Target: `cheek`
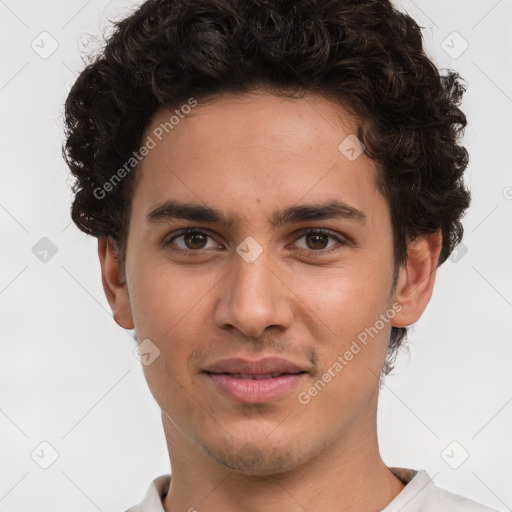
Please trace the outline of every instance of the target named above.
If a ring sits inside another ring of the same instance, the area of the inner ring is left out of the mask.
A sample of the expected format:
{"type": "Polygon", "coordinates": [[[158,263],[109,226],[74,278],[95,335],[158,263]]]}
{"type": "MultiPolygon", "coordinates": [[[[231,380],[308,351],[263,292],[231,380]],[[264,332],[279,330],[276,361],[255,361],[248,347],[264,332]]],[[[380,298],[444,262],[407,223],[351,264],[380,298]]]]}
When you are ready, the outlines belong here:
{"type": "Polygon", "coordinates": [[[325,333],[340,340],[346,340],[348,336],[355,335],[362,329],[373,324],[388,307],[389,295],[392,276],[389,275],[385,268],[380,268],[378,262],[372,261],[353,261],[349,264],[335,268],[305,268],[300,272],[295,272],[293,278],[293,291],[299,299],[297,303],[301,314],[315,322],[323,324],[326,328],[325,333]]]}
{"type": "MultiPolygon", "coordinates": [[[[359,265],[340,269],[334,272],[317,271],[314,276],[303,273],[297,283],[298,287],[297,294],[300,298],[298,314],[304,321],[308,330],[312,332],[320,356],[318,377],[326,384],[326,390],[321,393],[324,398],[317,401],[332,400],[346,405],[360,393],[371,393],[380,374],[386,353],[391,326],[390,321],[383,322],[380,315],[388,311],[391,276],[375,262],[371,265],[365,262],[359,265]]],[[[323,390],[323,384],[319,382],[318,387],[323,390]]]]}
{"type": "MultiPolygon", "coordinates": [[[[324,325],[314,336],[319,357],[317,374],[311,379],[299,398],[299,403],[306,406],[306,410],[313,416],[317,414],[333,424],[344,424],[374,398],[387,349],[391,323],[382,323],[380,315],[389,309],[381,289],[376,285],[371,287],[355,280],[347,280],[339,285],[324,289],[323,293],[312,294],[308,297],[309,305],[314,304],[316,314],[320,320],[310,315],[309,329],[313,331],[316,325],[324,325]],[[375,325],[379,320],[381,329],[375,329],[375,325]]],[[[307,315],[305,305],[300,314],[307,315]]]]}
{"type": "Polygon", "coordinates": [[[156,262],[149,256],[137,258],[139,263],[130,275],[130,301],[137,335],[157,339],[167,337],[178,329],[181,333],[184,327],[195,324],[200,325],[205,321],[199,317],[202,301],[207,295],[209,290],[215,285],[216,280],[207,273],[201,273],[201,279],[197,277],[197,269],[191,269],[185,270],[172,265],[167,261],[156,262]]]}

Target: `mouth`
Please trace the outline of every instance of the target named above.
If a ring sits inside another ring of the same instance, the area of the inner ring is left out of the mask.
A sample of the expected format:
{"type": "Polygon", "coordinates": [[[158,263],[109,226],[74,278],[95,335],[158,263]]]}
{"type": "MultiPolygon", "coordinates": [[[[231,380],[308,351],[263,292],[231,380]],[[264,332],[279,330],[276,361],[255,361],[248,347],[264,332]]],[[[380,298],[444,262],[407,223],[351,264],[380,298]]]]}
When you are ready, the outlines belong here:
{"type": "Polygon", "coordinates": [[[205,372],[211,375],[226,375],[230,376],[234,378],[245,380],[261,380],[275,378],[280,377],[286,375],[295,375],[307,373],[304,371],[300,372],[293,373],[281,372],[277,372],[265,374],[257,374],[239,373],[221,372],[223,373],[205,372]]]}
{"type": "Polygon", "coordinates": [[[295,373],[278,372],[263,374],[254,374],[222,372],[223,373],[204,372],[216,391],[226,398],[238,403],[244,403],[253,404],[271,402],[284,397],[290,393],[299,383],[304,377],[307,372],[302,371],[295,373]]]}

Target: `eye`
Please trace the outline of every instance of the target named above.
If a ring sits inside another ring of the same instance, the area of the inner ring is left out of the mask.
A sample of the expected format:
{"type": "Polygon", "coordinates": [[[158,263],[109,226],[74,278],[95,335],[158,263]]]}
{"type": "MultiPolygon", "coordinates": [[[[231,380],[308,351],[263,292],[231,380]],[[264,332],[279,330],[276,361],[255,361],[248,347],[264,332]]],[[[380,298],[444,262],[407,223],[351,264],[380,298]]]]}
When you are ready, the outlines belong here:
{"type": "Polygon", "coordinates": [[[318,229],[310,229],[304,232],[300,238],[298,238],[296,243],[303,238],[305,243],[299,249],[311,252],[315,252],[319,253],[324,252],[332,252],[329,249],[336,245],[336,243],[329,245],[329,238],[342,245],[346,245],[347,242],[339,236],[327,230],[316,228],[318,229]]]}
{"type": "Polygon", "coordinates": [[[194,251],[196,252],[200,250],[207,249],[218,248],[218,244],[212,241],[209,247],[208,244],[208,239],[212,237],[204,231],[190,228],[188,229],[182,230],[170,238],[166,239],[164,243],[165,246],[173,244],[177,246],[182,251],[194,251]],[[180,243],[175,242],[180,239],[182,239],[180,243]]]}

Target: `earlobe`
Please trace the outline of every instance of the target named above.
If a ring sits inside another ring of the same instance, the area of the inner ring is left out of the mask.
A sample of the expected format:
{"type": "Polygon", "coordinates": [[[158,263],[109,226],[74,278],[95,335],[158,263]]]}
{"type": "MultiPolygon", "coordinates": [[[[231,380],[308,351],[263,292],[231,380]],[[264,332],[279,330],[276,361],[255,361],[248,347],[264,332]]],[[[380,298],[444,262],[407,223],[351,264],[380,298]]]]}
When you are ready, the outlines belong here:
{"type": "Polygon", "coordinates": [[[408,259],[406,265],[400,268],[396,286],[393,297],[393,302],[401,304],[402,308],[395,316],[392,323],[393,327],[407,327],[418,321],[429,303],[433,290],[439,256],[442,246],[442,236],[440,231],[419,237],[408,244],[408,259]]]}
{"type": "Polygon", "coordinates": [[[98,239],[98,254],[101,266],[102,282],[103,288],[108,302],[112,310],[114,319],[118,325],[126,329],[133,329],[134,325],[128,293],[119,264],[116,257],[114,248],[111,241],[108,237],[102,237],[98,239]]]}

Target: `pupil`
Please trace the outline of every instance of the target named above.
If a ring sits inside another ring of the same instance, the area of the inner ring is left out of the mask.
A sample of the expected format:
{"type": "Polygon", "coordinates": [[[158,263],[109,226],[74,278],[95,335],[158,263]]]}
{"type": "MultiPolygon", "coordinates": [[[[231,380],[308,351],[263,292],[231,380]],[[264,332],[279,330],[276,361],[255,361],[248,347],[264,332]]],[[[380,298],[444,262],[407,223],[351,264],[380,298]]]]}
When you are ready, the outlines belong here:
{"type": "Polygon", "coordinates": [[[204,234],[198,233],[187,233],[189,234],[185,234],[185,242],[188,247],[192,249],[200,249],[204,247],[205,243],[206,237],[204,234]]]}
{"type": "Polygon", "coordinates": [[[312,248],[315,249],[323,249],[328,245],[324,242],[327,242],[326,237],[327,239],[326,235],[322,234],[308,234],[307,237],[308,245],[313,246],[312,248]],[[324,243],[320,242],[320,246],[316,245],[315,246],[315,241],[319,242],[317,241],[322,238],[324,243]],[[311,242],[313,240],[313,244],[309,244],[310,240],[311,242]]]}

